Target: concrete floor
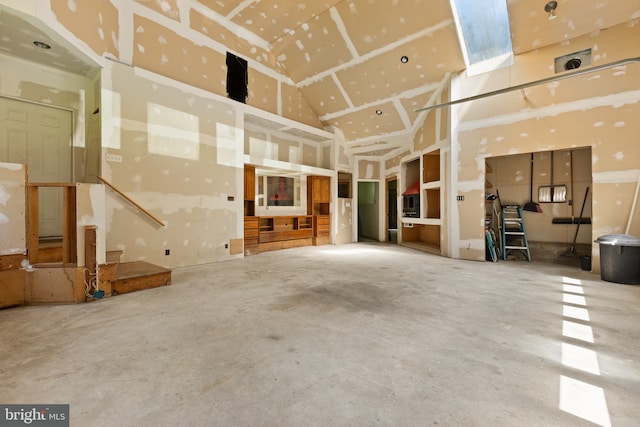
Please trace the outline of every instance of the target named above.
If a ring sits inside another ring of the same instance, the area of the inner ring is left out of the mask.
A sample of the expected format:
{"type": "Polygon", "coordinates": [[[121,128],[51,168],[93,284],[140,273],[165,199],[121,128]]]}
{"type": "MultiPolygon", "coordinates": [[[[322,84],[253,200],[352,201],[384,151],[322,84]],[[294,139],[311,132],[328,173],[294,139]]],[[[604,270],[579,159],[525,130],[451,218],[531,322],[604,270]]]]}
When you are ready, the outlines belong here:
{"type": "Polygon", "coordinates": [[[307,247],[261,254],[240,260],[174,270],[172,286],[127,294],[83,305],[27,307],[0,311],[0,403],[70,403],[72,426],[587,426],[597,425],[636,426],[640,423],[640,287],[604,282],[596,275],[563,265],[505,261],[486,263],[452,260],[393,245],[361,243],[337,246],[307,247]]]}

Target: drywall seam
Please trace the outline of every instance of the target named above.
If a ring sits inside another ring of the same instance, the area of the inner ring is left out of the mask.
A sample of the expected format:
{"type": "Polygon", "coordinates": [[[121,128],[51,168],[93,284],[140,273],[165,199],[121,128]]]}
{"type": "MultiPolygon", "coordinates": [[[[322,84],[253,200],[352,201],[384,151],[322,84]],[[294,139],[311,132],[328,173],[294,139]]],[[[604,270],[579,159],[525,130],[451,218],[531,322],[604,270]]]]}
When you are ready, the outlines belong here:
{"type": "Polygon", "coordinates": [[[367,146],[361,146],[350,148],[349,146],[347,149],[351,155],[367,155],[363,153],[370,153],[374,151],[397,149],[402,151],[409,150],[409,141],[398,141],[396,142],[387,142],[377,143],[367,146]]]}
{"type": "Polygon", "coordinates": [[[370,59],[388,51],[392,51],[407,43],[429,35],[437,31],[445,28],[453,24],[453,20],[449,19],[441,22],[431,27],[426,28],[402,39],[396,41],[374,50],[364,55],[358,57],[360,61],[356,61],[338,65],[299,82],[295,85],[299,88],[310,85],[330,75],[363,63],[370,59]]]}
{"type": "Polygon", "coordinates": [[[245,9],[249,7],[254,3],[256,3],[260,1],[261,0],[242,0],[239,5],[234,8],[226,17],[229,20],[231,20],[237,15],[245,9]]]}
{"type": "Polygon", "coordinates": [[[404,125],[406,130],[408,130],[412,129],[412,125],[406,109],[403,106],[400,100],[401,99],[396,98],[392,100],[392,103],[396,109],[404,125]]]}
{"type": "MultiPolygon", "coordinates": [[[[434,102],[441,94],[450,81],[451,73],[446,73],[441,81],[417,88],[409,90],[398,95],[397,99],[403,98],[408,99],[426,93],[433,92],[428,101],[428,105],[434,102]]],[[[333,79],[350,107],[341,111],[317,118],[322,121],[330,120],[338,116],[349,114],[376,106],[386,100],[380,100],[365,105],[355,109],[352,102],[346,93],[335,75],[332,75],[333,79]]],[[[385,134],[385,139],[389,139],[395,136],[405,136],[410,133],[414,136],[417,131],[424,125],[424,121],[429,112],[421,112],[413,125],[406,126],[407,129],[385,134]]],[[[365,144],[380,139],[380,135],[375,135],[349,141],[349,145],[365,144]]],[[[406,113],[404,107],[400,108],[395,104],[402,121],[404,121],[402,113],[406,113]]]]}
{"type": "Polygon", "coordinates": [[[534,118],[539,119],[576,111],[587,111],[595,108],[604,107],[609,107],[618,108],[624,105],[636,104],[640,102],[640,90],[634,90],[615,94],[590,98],[532,109],[524,110],[515,113],[511,113],[478,120],[458,123],[458,131],[461,132],[497,126],[513,124],[534,118]]]}
{"type": "Polygon", "coordinates": [[[388,153],[384,156],[383,155],[382,160],[386,161],[395,157],[401,154],[406,150],[409,148],[405,147],[399,147],[394,150],[388,153]]]}
{"type": "Polygon", "coordinates": [[[484,192],[485,188],[485,184],[484,180],[480,180],[469,181],[471,180],[458,181],[456,190],[460,192],[465,192],[480,191],[484,192]]]}
{"type": "Polygon", "coordinates": [[[133,63],[134,49],[134,34],[135,30],[134,25],[134,13],[122,13],[127,8],[119,7],[118,10],[119,29],[118,42],[119,60],[129,65],[133,63]]]}
{"type": "Polygon", "coordinates": [[[618,171],[612,171],[592,173],[592,177],[593,183],[635,183],[637,180],[640,173],[640,169],[630,169],[632,170],[618,171]]]}
{"type": "MultiPolygon", "coordinates": [[[[347,109],[343,111],[347,111],[351,112],[354,108],[354,104],[341,83],[338,78],[336,74],[331,74],[331,77],[340,92],[347,103],[347,104],[350,107],[347,109]]],[[[319,117],[319,120],[323,120],[322,117],[319,117]]]]}
{"type": "Polygon", "coordinates": [[[206,17],[216,22],[241,38],[247,41],[250,45],[257,46],[265,50],[269,51],[270,49],[269,43],[258,36],[242,27],[237,25],[231,21],[234,15],[253,2],[252,0],[245,0],[233,11],[228,15],[226,20],[218,14],[204,5],[198,2],[192,2],[190,8],[200,13],[206,17]]]}
{"type": "Polygon", "coordinates": [[[330,15],[337,27],[337,28],[353,58],[358,58],[360,55],[348,34],[346,27],[338,11],[334,6],[329,9],[330,15]]]}
{"type": "MultiPolygon", "coordinates": [[[[346,99],[351,104],[351,108],[345,109],[318,117],[320,120],[325,121],[331,120],[349,113],[357,112],[369,109],[373,107],[378,106],[390,99],[380,99],[367,103],[363,104],[356,108],[353,107],[353,105],[347,97],[346,99]]],[[[405,92],[402,92],[390,98],[411,98],[419,94],[427,93],[433,90],[433,86],[442,86],[442,82],[443,81],[424,86],[419,89],[412,89],[405,92]]],[[[339,84],[341,91],[343,90],[339,84]]]]}

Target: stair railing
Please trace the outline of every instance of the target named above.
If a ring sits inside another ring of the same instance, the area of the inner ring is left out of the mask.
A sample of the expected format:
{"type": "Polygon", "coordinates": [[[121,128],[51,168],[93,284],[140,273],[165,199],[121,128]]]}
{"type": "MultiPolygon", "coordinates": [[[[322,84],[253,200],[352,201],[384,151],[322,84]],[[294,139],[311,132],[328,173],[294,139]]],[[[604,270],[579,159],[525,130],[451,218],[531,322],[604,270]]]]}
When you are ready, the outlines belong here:
{"type": "Polygon", "coordinates": [[[98,179],[118,194],[137,209],[138,212],[142,212],[158,224],[163,227],[166,225],[160,220],[133,200],[120,190],[108,181],[101,176],[97,176],[98,179]]]}

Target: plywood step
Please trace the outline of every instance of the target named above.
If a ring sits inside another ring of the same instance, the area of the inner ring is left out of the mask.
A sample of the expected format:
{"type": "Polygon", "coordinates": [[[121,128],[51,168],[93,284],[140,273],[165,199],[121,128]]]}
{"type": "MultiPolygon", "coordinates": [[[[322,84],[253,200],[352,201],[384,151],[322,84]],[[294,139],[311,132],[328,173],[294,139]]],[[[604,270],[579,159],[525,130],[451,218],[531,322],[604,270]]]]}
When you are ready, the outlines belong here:
{"type": "Polygon", "coordinates": [[[114,280],[112,282],[112,295],[127,293],[141,290],[170,285],[171,283],[171,270],[156,265],[141,261],[119,263],[114,280]]]}

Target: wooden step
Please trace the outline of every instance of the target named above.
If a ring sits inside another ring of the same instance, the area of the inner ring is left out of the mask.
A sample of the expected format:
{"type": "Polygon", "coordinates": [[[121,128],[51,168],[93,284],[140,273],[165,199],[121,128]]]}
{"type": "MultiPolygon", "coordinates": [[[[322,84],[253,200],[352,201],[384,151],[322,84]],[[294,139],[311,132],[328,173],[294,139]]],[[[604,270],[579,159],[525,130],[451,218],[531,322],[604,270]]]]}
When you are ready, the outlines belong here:
{"type": "Polygon", "coordinates": [[[109,264],[118,264],[120,261],[121,256],[123,252],[122,250],[112,250],[106,252],[106,263],[109,264]]]}
{"type": "Polygon", "coordinates": [[[171,283],[171,270],[142,261],[119,263],[114,280],[112,282],[112,295],[122,294],[141,290],[170,285],[171,283]]]}

